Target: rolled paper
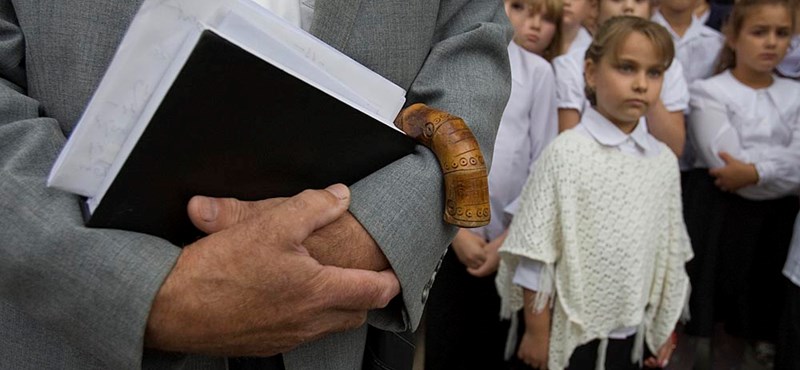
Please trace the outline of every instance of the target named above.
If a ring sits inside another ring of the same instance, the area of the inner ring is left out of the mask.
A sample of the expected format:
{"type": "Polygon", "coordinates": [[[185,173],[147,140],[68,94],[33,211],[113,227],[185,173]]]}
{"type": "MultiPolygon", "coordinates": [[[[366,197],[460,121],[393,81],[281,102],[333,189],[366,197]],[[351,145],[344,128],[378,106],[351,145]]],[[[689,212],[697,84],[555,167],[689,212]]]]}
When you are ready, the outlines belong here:
{"type": "Polygon", "coordinates": [[[470,228],[487,225],[490,220],[490,208],[488,186],[488,171],[478,142],[469,128],[461,118],[439,110],[418,103],[403,109],[395,120],[395,125],[407,134],[432,151],[437,158],[444,176],[445,194],[445,203],[444,218],[445,222],[461,227],[470,228]]]}

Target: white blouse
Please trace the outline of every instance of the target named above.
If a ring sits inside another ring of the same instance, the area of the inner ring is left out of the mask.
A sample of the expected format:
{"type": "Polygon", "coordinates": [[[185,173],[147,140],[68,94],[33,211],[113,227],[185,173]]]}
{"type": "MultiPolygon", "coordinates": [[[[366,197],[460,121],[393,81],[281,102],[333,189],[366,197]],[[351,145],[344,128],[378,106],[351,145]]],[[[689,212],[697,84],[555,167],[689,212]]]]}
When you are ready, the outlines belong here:
{"type": "Polygon", "coordinates": [[[695,82],[691,89],[691,113],[688,121],[689,137],[697,152],[696,167],[715,168],[724,166],[724,162],[719,158],[718,153],[724,151],[742,161],[755,164],[759,177],[758,184],[740,189],[737,193],[743,197],[756,200],[773,199],[788,195],[800,195],[800,83],[776,76],[771,86],[763,89],[753,89],[739,82],[729,70],[709,79],[695,82]]]}
{"type": "Polygon", "coordinates": [[[584,27],[580,27],[576,36],[567,52],[568,53],[578,50],[582,50],[584,53],[589,47],[593,39],[592,35],[584,27]]]}
{"type": "MultiPolygon", "coordinates": [[[[579,125],[572,129],[585,136],[593,139],[604,146],[614,148],[625,154],[637,157],[653,157],[660,153],[661,147],[656,139],[648,133],[645,125],[639,124],[630,134],[626,134],[590,106],[585,112],[579,125]]],[[[520,262],[514,274],[513,283],[533,291],[539,291],[542,271],[544,263],[529,258],[521,257],[520,262]]],[[[637,328],[633,326],[620,328],[610,332],[609,337],[615,339],[623,339],[635,333],[637,328]]]]}
{"type": "Polygon", "coordinates": [[[693,16],[691,24],[682,37],[675,33],[670,25],[660,12],[656,11],[650,20],[665,27],[671,36],[675,47],[675,57],[682,65],[685,80],[690,84],[695,80],[708,78],[714,74],[715,67],[724,43],[724,36],[715,30],[707,26],[697,18],[693,16]]]}
{"type": "Polygon", "coordinates": [[[501,119],[494,148],[492,164],[489,176],[489,187],[491,207],[491,223],[483,228],[484,237],[488,240],[494,239],[504,232],[516,211],[517,200],[538,156],[547,144],[557,136],[557,111],[555,95],[555,78],[551,65],[543,58],[527,51],[512,42],[508,48],[511,69],[512,85],[510,97],[501,119]]]}
{"type": "Polygon", "coordinates": [[[800,78],[800,35],[795,35],[792,40],[787,54],[782,61],[777,67],[777,69],[782,75],[796,79],[800,78]]]}
{"type": "MultiPolygon", "coordinates": [[[[554,59],[553,63],[556,77],[556,92],[559,109],[574,109],[582,112],[589,105],[585,95],[584,65],[584,60],[586,48],[567,53],[554,59]]],[[[684,77],[681,63],[673,62],[664,75],[664,80],[660,97],[667,110],[671,112],[684,111],[688,108],[689,96],[688,86],[684,77]]]]}

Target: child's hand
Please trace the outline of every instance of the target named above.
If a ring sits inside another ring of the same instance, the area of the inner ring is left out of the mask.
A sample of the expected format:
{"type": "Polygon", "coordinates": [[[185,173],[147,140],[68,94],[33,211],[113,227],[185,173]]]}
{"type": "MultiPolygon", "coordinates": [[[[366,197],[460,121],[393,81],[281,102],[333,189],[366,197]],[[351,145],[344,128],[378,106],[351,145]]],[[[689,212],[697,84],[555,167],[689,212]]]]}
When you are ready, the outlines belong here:
{"type": "Polygon", "coordinates": [[[542,370],[547,369],[548,359],[549,333],[533,333],[528,330],[526,330],[524,334],[517,353],[517,357],[524,363],[533,368],[542,370]]]}
{"type": "Polygon", "coordinates": [[[478,268],[484,264],[487,259],[486,252],[484,249],[486,243],[483,238],[465,229],[460,229],[452,243],[453,248],[460,262],[468,268],[478,268]]]}
{"type": "Polygon", "coordinates": [[[660,347],[656,358],[652,356],[648,358],[644,361],[644,366],[651,368],[666,368],[669,362],[671,356],[676,347],[677,341],[675,333],[673,333],[667,341],[667,342],[660,347]]]}
{"type": "Polygon", "coordinates": [[[506,230],[503,234],[486,244],[485,244],[483,248],[485,252],[486,258],[483,264],[476,268],[469,267],[467,270],[469,274],[478,277],[483,277],[488,276],[497,271],[499,265],[500,259],[498,252],[504,241],[509,230],[506,230]]]}
{"type": "Polygon", "coordinates": [[[726,152],[720,152],[718,156],[725,162],[725,166],[709,170],[710,175],[716,178],[715,185],[723,191],[732,192],[746,186],[753,185],[758,183],[759,177],[755,165],[743,162],[733,157],[726,152]]]}

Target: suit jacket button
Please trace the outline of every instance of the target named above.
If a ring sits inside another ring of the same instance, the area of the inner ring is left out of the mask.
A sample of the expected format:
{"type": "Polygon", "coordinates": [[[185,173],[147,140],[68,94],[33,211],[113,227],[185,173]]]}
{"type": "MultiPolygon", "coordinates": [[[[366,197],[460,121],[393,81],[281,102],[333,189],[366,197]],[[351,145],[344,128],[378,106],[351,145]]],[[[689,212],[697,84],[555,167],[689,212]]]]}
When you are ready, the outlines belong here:
{"type": "MultiPolygon", "coordinates": [[[[431,287],[435,280],[436,275],[441,267],[443,261],[444,253],[435,267],[431,277],[425,285],[423,289],[421,300],[422,304],[426,303],[431,287]]],[[[444,252],[447,253],[447,251],[444,252]]]]}
{"type": "Polygon", "coordinates": [[[422,304],[426,303],[427,299],[429,295],[430,289],[432,286],[434,280],[430,279],[426,284],[423,289],[421,300],[422,304]]]}

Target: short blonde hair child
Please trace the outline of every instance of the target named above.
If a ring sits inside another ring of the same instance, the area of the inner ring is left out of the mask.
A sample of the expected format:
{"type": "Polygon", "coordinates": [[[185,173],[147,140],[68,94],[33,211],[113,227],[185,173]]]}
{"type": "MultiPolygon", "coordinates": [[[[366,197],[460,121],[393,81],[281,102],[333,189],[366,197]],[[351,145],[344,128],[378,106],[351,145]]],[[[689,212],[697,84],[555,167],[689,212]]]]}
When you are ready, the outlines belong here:
{"type": "Polygon", "coordinates": [[[548,46],[542,53],[543,58],[550,62],[559,55],[561,49],[562,39],[561,35],[562,31],[564,0],[537,0],[543,2],[545,19],[555,24],[556,28],[553,38],[548,46]]]}
{"type": "MultiPolygon", "coordinates": [[[[628,36],[635,32],[642,34],[651,42],[658,53],[658,58],[663,64],[665,71],[671,65],[675,54],[673,42],[669,32],[662,26],[643,18],[632,16],[616,16],[603,23],[600,27],[585,55],[585,60],[590,60],[597,65],[606,54],[611,58],[610,63],[616,63],[619,49],[628,36]]],[[[595,90],[585,83],[585,93],[592,106],[596,105],[596,99],[595,90]]]]}
{"type": "MultiPolygon", "coordinates": [[[[548,46],[542,53],[542,57],[550,63],[553,59],[558,56],[561,48],[561,34],[563,18],[563,12],[564,4],[563,0],[520,0],[534,12],[541,12],[544,19],[556,25],[553,38],[548,46]]],[[[512,0],[503,0],[507,2],[512,0]]]]}

